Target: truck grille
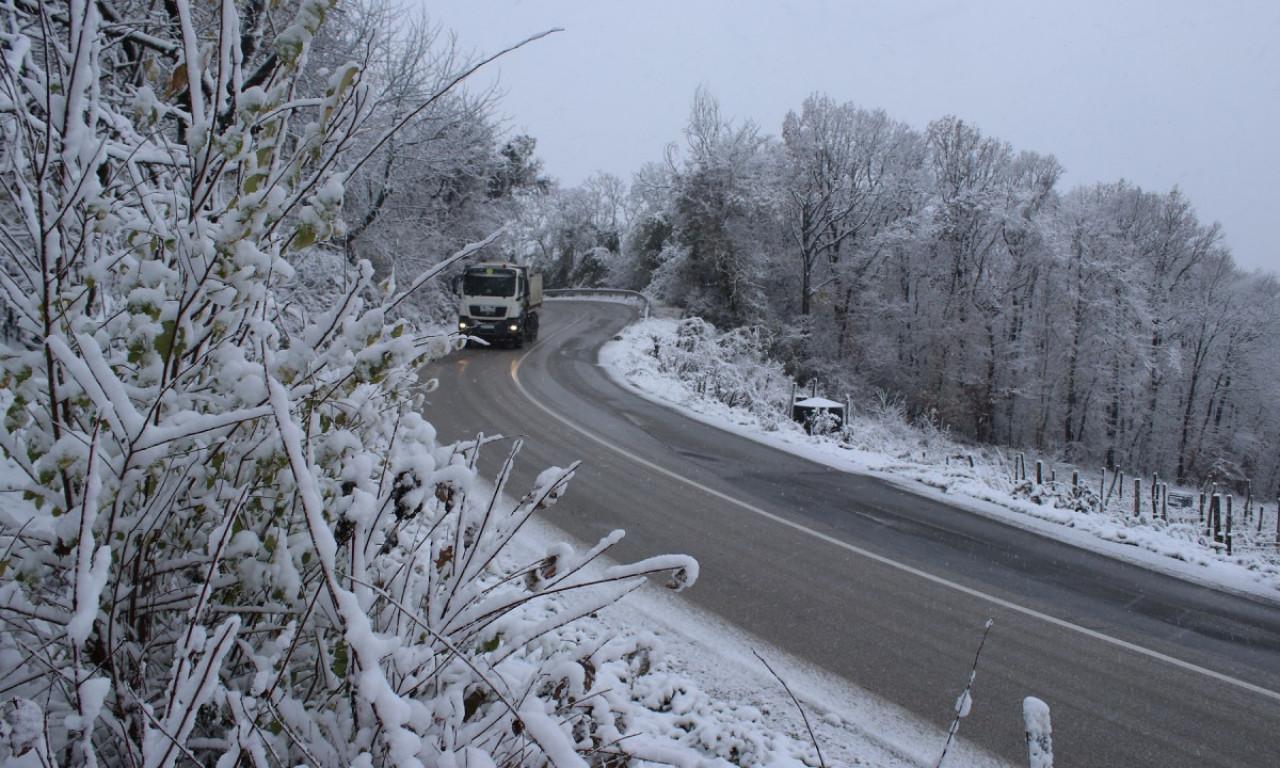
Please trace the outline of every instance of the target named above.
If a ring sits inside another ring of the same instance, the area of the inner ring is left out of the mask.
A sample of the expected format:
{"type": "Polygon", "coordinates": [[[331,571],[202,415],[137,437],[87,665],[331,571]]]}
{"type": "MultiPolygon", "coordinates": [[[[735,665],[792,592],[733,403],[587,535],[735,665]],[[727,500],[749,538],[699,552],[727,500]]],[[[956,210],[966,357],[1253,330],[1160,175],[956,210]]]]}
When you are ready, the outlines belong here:
{"type": "Polygon", "coordinates": [[[469,309],[471,316],[479,318],[501,318],[506,316],[506,307],[501,305],[497,306],[481,305],[470,305],[469,309]]]}

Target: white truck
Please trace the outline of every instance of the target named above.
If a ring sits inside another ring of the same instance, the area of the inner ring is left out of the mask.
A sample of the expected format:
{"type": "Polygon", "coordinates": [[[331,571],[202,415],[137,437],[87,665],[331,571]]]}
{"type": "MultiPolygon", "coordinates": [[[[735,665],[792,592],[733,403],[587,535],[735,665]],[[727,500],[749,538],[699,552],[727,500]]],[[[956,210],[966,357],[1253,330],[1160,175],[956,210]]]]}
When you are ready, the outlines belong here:
{"type": "Polygon", "coordinates": [[[508,343],[517,348],[536,340],[538,331],[538,310],[542,303],[542,275],[529,267],[505,262],[484,262],[467,267],[461,277],[458,330],[464,335],[479,338],[492,344],[508,343]]]}

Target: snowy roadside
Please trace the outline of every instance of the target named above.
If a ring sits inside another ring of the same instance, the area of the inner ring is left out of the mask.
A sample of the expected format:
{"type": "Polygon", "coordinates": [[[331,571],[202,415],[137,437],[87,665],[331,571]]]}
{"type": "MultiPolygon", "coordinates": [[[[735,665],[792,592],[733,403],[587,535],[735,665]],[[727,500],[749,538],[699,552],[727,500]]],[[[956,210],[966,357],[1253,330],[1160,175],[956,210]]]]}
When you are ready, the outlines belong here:
{"type": "Polygon", "coordinates": [[[793,422],[764,420],[746,407],[731,407],[664,369],[652,350],[676,338],[678,321],[670,318],[651,318],[632,324],[602,349],[599,362],[619,384],[641,396],[677,410],[694,419],[841,470],[875,476],[916,493],[1056,539],[1179,578],[1231,592],[1253,596],[1280,605],[1280,567],[1266,553],[1248,552],[1231,556],[1203,545],[1195,526],[1160,523],[1143,517],[1090,513],[1055,505],[1047,493],[1039,502],[1010,493],[1013,483],[1003,476],[1003,470],[978,457],[974,466],[955,458],[974,452],[937,435],[924,433],[901,424],[884,424],[884,418],[855,414],[850,419],[853,434],[864,434],[852,446],[827,437],[810,435],[793,422]]]}
{"type": "MultiPolygon", "coordinates": [[[[783,652],[687,604],[681,598],[650,583],[594,616],[605,635],[653,634],[663,652],[660,663],[668,685],[682,691],[681,702],[686,727],[705,745],[752,744],[758,754],[770,754],[769,766],[813,766],[819,764],[807,732],[812,727],[824,765],[887,768],[920,768],[936,765],[950,723],[928,723],[902,709],[783,652]],[[787,688],[801,701],[803,717],[788,693],[787,688]]],[[[522,557],[537,558],[572,535],[537,517],[524,530],[522,557]]],[[[948,752],[948,764],[975,768],[993,768],[1012,765],[965,740],[963,727],[948,752]]],[[[660,717],[651,718],[644,732],[653,733],[669,726],[660,717]]],[[[962,681],[964,670],[957,670],[957,687],[962,681]]]]}
{"type": "MultiPolygon", "coordinates": [[[[860,690],[840,682],[692,608],[673,594],[647,582],[643,587],[595,615],[579,619],[571,632],[585,648],[620,642],[651,649],[652,670],[635,679],[633,694],[642,697],[627,709],[629,732],[658,746],[664,738],[685,748],[664,753],[674,766],[742,766],[788,768],[867,766],[877,768],[918,768],[935,765],[946,736],[945,724],[927,723],[860,690]],[[800,697],[808,725],[783,687],[779,677],[800,697]],[[807,734],[812,726],[821,758],[807,734]],[[778,678],[770,674],[761,659],[776,671],[778,678]]],[[[574,536],[535,516],[504,555],[510,568],[560,550],[574,536]]],[[[17,527],[32,519],[36,509],[20,495],[26,479],[10,459],[0,456],[0,520],[17,527]]],[[[951,748],[951,764],[987,768],[1009,765],[967,742],[962,735],[951,748]]],[[[615,564],[603,557],[589,569],[605,570],[615,564]]],[[[491,490],[484,481],[478,483],[482,497],[491,490]]],[[[589,547],[575,542],[575,548],[585,551],[589,547]]]]}

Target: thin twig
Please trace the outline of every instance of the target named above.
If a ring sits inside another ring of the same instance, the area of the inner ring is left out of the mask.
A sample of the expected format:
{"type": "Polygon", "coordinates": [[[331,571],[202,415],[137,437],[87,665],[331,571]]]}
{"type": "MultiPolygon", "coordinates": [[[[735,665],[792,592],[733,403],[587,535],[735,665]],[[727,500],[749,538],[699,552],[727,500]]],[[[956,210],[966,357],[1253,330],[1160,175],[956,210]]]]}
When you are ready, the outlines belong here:
{"type": "Polygon", "coordinates": [[[798,709],[808,732],[811,741],[814,745],[821,768],[826,768],[826,764],[818,741],[805,711],[798,699],[784,680],[755,649],[751,651],[782,686],[798,709]]]}

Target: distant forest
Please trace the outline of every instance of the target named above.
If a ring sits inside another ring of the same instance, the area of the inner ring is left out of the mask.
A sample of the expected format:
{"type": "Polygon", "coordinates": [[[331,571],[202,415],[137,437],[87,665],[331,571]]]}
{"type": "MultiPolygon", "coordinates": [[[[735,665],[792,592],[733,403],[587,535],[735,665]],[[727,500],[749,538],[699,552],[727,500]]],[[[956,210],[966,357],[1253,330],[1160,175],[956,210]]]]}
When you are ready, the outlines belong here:
{"type": "Polygon", "coordinates": [[[577,188],[531,185],[511,241],[512,255],[542,265],[550,286],[609,286],[643,291],[726,329],[748,326],[768,338],[771,353],[801,383],[815,381],[832,396],[888,394],[905,399],[914,417],[979,442],[1033,449],[1079,465],[1157,474],[1187,485],[1207,483],[1274,494],[1280,481],[1280,284],[1273,274],[1238,269],[1216,223],[1203,223],[1181,191],[1151,192],[1124,181],[1062,190],[1060,165],[1053,156],[1020,151],[956,117],[943,117],[920,131],[878,112],[815,94],[782,119],[780,135],[724,119],[712,94],[698,92],[683,139],[628,181],[601,173],[577,188]]]}

